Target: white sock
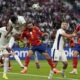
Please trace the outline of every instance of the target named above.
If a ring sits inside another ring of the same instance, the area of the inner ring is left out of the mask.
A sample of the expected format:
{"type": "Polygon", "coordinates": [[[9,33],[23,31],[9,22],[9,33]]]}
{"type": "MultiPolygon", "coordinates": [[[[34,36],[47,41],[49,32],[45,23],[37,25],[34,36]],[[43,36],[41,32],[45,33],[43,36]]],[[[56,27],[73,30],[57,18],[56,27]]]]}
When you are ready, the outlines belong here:
{"type": "Polygon", "coordinates": [[[3,75],[6,74],[7,74],[8,70],[8,64],[9,58],[4,58],[4,70],[3,75]]]}
{"type": "Polygon", "coordinates": [[[21,61],[19,57],[15,54],[14,57],[21,67],[25,67],[24,66],[21,61]]]}
{"type": "Polygon", "coordinates": [[[8,44],[10,49],[11,48],[12,48],[15,42],[15,41],[14,37],[11,37],[8,44]]]}
{"type": "Polygon", "coordinates": [[[62,73],[65,73],[65,69],[62,69],[62,73]]]}
{"type": "Polygon", "coordinates": [[[35,52],[35,61],[38,61],[37,52],[35,52]]]}
{"type": "Polygon", "coordinates": [[[48,77],[48,79],[52,79],[53,73],[53,71],[51,69],[48,77]]]}

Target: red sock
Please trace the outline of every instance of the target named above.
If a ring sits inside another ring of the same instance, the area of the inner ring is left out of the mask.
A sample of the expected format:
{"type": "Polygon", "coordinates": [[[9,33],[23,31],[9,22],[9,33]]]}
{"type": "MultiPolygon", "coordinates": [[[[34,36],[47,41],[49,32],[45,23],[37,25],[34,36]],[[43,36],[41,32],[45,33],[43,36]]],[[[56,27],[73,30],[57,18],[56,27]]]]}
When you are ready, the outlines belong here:
{"type": "Polygon", "coordinates": [[[47,59],[48,63],[52,69],[53,67],[54,69],[55,65],[52,61],[51,59],[47,59]]]}
{"type": "Polygon", "coordinates": [[[28,66],[30,61],[30,57],[26,56],[25,59],[25,66],[29,67],[28,66]]]}
{"type": "Polygon", "coordinates": [[[73,57],[73,68],[77,68],[78,61],[78,57],[73,57]]]}

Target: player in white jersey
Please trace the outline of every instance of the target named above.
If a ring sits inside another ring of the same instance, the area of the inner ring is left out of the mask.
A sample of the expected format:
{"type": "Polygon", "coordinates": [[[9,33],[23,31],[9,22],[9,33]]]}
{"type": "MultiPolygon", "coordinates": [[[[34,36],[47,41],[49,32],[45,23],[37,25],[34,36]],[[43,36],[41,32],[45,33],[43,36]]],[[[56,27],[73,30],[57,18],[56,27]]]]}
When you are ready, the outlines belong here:
{"type": "Polygon", "coordinates": [[[14,46],[15,39],[15,35],[16,35],[20,34],[23,29],[24,26],[26,22],[23,16],[15,16],[13,15],[9,20],[8,25],[7,23],[8,31],[5,37],[7,37],[10,32],[13,31],[13,35],[10,40],[9,43],[9,48],[12,48],[13,44],[14,46]]]}
{"type": "Polygon", "coordinates": [[[4,27],[0,28],[0,57],[4,57],[4,70],[3,77],[4,79],[8,79],[6,75],[7,74],[8,66],[8,58],[10,54],[11,56],[11,53],[20,65],[22,67],[24,67],[19,58],[14,52],[9,52],[7,51],[8,41],[11,36],[11,34],[9,34],[5,39],[5,35],[6,35],[8,31],[7,32],[8,28],[7,27],[4,27]]]}
{"type": "MultiPolygon", "coordinates": [[[[53,46],[51,50],[51,56],[53,61],[55,62],[56,66],[57,66],[58,61],[61,60],[63,64],[63,68],[61,72],[63,77],[64,77],[64,73],[67,67],[68,63],[67,62],[67,58],[64,50],[64,46],[65,42],[64,43],[64,38],[69,38],[74,37],[77,35],[75,33],[71,34],[67,34],[66,31],[68,27],[68,23],[66,22],[62,22],[61,24],[61,28],[57,30],[57,31],[54,42],[53,46]]],[[[49,79],[53,78],[52,77],[52,72],[51,70],[48,78],[49,79]]],[[[53,33],[53,35],[54,35],[54,34],[53,33]]]]}

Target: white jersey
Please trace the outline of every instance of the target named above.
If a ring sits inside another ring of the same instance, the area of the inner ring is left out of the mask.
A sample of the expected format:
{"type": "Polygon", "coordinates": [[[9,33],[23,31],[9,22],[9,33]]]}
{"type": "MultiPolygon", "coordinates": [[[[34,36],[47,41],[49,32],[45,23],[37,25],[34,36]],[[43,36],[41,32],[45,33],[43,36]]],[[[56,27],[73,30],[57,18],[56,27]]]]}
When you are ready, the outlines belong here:
{"type": "Polygon", "coordinates": [[[8,38],[5,38],[5,36],[7,32],[6,27],[1,27],[0,30],[0,48],[1,48],[7,44],[8,42],[8,38]]]}
{"type": "Polygon", "coordinates": [[[9,20],[8,26],[12,26],[13,28],[13,32],[18,33],[22,32],[21,31],[22,26],[23,28],[23,24],[27,23],[26,22],[23,16],[17,16],[18,18],[18,24],[13,24],[11,20],[9,20]]]}
{"type": "Polygon", "coordinates": [[[62,34],[66,33],[64,32],[66,31],[60,28],[59,30],[58,28],[56,35],[52,49],[61,50],[65,49],[64,48],[64,39],[62,35],[62,34]]]}

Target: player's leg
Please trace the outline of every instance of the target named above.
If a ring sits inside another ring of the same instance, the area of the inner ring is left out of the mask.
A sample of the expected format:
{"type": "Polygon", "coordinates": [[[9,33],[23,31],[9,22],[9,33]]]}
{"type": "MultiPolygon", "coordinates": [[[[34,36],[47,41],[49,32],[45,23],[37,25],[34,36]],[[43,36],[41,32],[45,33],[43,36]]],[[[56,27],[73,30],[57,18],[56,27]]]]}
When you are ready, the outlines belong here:
{"type": "MultiPolygon", "coordinates": [[[[61,53],[56,52],[58,51],[54,49],[51,49],[51,54],[52,60],[55,64],[55,69],[59,60],[60,54],[61,53]]],[[[53,71],[51,69],[48,77],[49,80],[51,80],[53,75],[53,71]]]]}
{"type": "Polygon", "coordinates": [[[46,52],[42,54],[45,56],[45,57],[48,63],[55,74],[57,74],[61,72],[55,68],[57,66],[55,64],[51,59],[48,53],[46,52]]]}
{"type": "Polygon", "coordinates": [[[25,66],[23,70],[20,72],[23,74],[25,74],[27,71],[28,66],[30,62],[30,58],[33,54],[33,51],[31,50],[29,50],[26,57],[25,58],[25,66]]]}
{"type": "Polygon", "coordinates": [[[74,74],[78,74],[77,70],[78,60],[78,56],[79,52],[78,51],[74,51],[73,54],[73,60],[72,58],[73,64],[73,70],[69,73],[74,74]]]}
{"type": "Polygon", "coordinates": [[[46,49],[46,46],[43,44],[42,44],[38,46],[37,49],[41,54],[42,52],[45,57],[48,63],[55,74],[57,74],[61,72],[55,68],[55,62],[54,64],[46,49]]]}
{"type": "Polygon", "coordinates": [[[61,73],[64,78],[65,76],[65,72],[67,68],[68,64],[67,59],[67,57],[64,51],[62,51],[61,54],[61,58],[63,65],[63,67],[61,73]]]}
{"type": "Polygon", "coordinates": [[[4,79],[8,79],[7,75],[8,69],[8,64],[9,58],[5,57],[4,60],[4,68],[3,77],[4,79]]]}
{"type": "MultiPolygon", "coordinates": [[[[51,69],[49,73],[48,79],[51,80],[52,80],[52,77],[54,73],[52,69],[51,69]]],[[[55,69],[58,63],[58,61],[53,61],[55,64],[55,69]]]]}
{"type": "Polygon", "coordinates": [[[21,61],[17,54],[13,52],[10,53],[14,56],[14,57],[16,61],[17,61],[21,68],[24,68],[24,66],[21,61]]]}
{"type": "Polygon", "coordinates": [[[4,68],[3,77],[4,79],[8,79],[7,74],[9,66],[8,65],[9,58],[7,57],[9,57],[9,53],[4,49],[5,50],[2,50],[1,54],[2,52],[3,64],[3,68],[4,66],[3,70],[4,68]]]}
{"type": "Polygon", "coordinates": [[[35,59],[35,63],[38,70],[40,68],[40,64],[38,58],[37,52],[36,50],[34,57],[35,59]]]}
{"type": "MultiPolygon", "coordinates": [[[[10,51],[9,51],[14,57],[21,67],[24,67],[20,59],[14,52],[10,51]]],[[[11,37],[9,42],[8,45],[9,49],[11,50],[15,42],[15,37],[13,37],[15,36],[11,37]]]]}

